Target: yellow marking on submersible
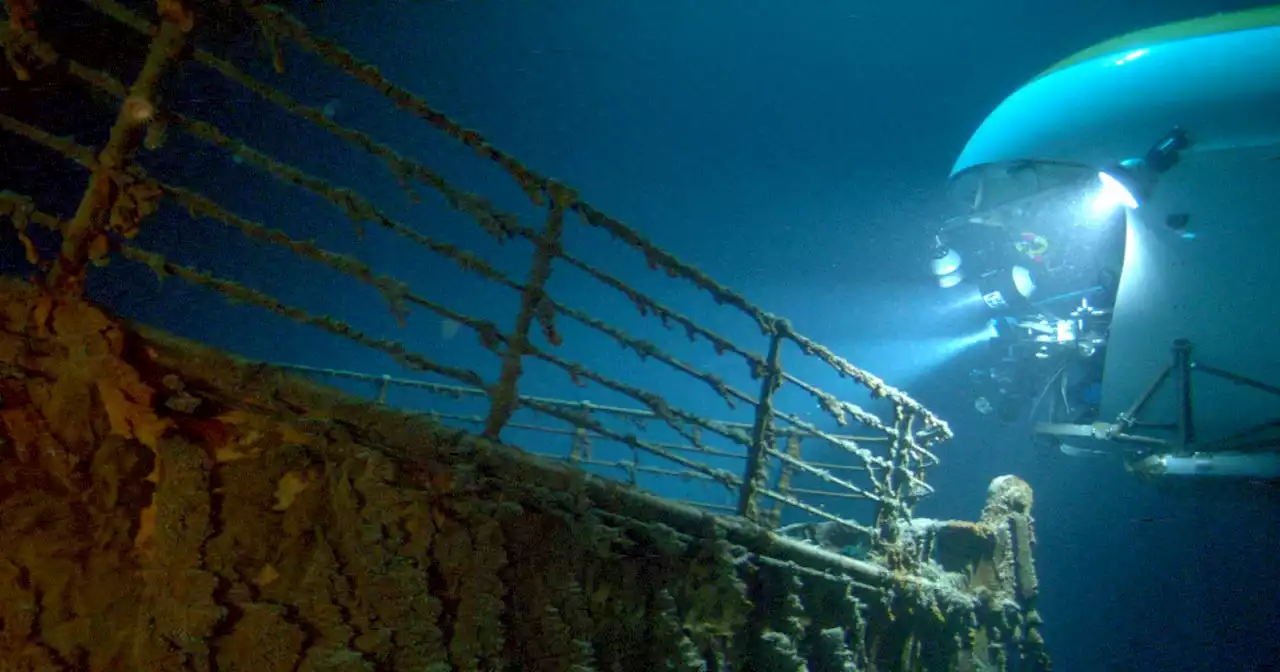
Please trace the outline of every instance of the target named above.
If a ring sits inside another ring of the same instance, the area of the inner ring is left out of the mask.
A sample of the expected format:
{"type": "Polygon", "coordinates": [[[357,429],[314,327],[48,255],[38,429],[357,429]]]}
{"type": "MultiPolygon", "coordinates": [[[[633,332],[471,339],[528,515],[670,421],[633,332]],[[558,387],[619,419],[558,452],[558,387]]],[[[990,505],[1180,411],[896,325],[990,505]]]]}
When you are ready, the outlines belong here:
{"type": "Polygon", "coordinates": [[[1144,29],[1111,39],[1079,52],[1057,63],[1038,75],[1037,79],[1092,59],[1119,53],[1123,53],[1158,44],[1258,28],[1280,26],[1280,4],[1265,7],[1186,20],[1144,29]]]}

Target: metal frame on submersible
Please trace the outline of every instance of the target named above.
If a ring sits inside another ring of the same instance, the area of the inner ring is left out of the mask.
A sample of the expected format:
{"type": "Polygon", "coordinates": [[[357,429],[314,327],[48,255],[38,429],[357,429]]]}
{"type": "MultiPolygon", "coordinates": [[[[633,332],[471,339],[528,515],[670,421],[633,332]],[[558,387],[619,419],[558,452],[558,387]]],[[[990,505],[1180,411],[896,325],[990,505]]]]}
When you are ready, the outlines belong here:
{"type": "Polygon", "coordinates": [[[1280,478],[1280,454],[1268,451],[1280,450],[1280,431],[1268,436],[1267,431],[1280,430],[1280,418],[1258,423],[1229,437],[1198,443],[1194,418],[1193,372],[1197,371],[1280,397],[1279,387],[1193,360],[1191,342],[1181,338],[1172,345],[1172,360],[1155,378],[1138,398],[1112,422],[1097,422],[1090,424],[1056,423],[1036,423],[1033,429],[1034,434],[1056,437],[1096,439],[1134,445],[1133,449],[1121,448],[1117,452],[1126,454],[1128,469],[1145,476],[1208,476],[1280,478]],[[1169,382],[1171,378],[1176,386],[1176,423],[1146,423],[1140,417],[1154,398],[1169,382]],[[1176,438],[1172,440],[1141,434],[1134,430],[1176,431],[1176,438]]]}

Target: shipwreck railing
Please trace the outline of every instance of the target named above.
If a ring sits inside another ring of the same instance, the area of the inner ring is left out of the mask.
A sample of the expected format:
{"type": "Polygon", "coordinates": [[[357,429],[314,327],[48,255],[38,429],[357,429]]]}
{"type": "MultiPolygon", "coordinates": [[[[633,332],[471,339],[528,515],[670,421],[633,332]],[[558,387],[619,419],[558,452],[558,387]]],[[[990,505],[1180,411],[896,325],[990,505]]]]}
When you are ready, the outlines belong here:
{"type": "Polygon", "coordinates": [[[565,184],[542,176],[338,45],[315,35],[298,19],[279,8],[246,0],[225,10],[268,38],[276,71],[285,74],[284,45],[357,80],[448,138],[502,169],[540,213],[541,223],[531,225],[447,180],[440,172],[361,131],[336,122],[327,110],[309,105],[192,42],[204,23],[182,3],[161,1],[158,20],[150,19],[116,0],[85,0],[76,7],[150,42],[145,61],[132,83],[71,57],[43,29],[64,20],[52,4],[36,15],[33,0],[7,0],[9,20],[0,35],[8,66],[20,81],[73,82],[119,106],[108,139],[94,148],[44,128],[40,119],[0,110],[0,128],[88,169],[89,183],[72,218],[51,214],[51,206],[0,182],[0,213],[9,218],[37,279],[52,292],[82,292],[92,267],[116,258],[146,265],[162,277],[180,279],[391,356],[405,369],[448,380],[443,383],[339,370],[293,367],[303,373],[373,384],[383,402],[389,387],[420,389],[446,396],[484,400],[484,411],[430,410],[444,422],[460,423],[491,439],[509,439],[514,430],[564,436],[570,445],[560,458],[637,483],[639,474],[712,482],[731,495],[728,501],[695,503],[771,526],[788,510],[878,535],[890,534],[930,489],[925,471],[938,462],[932,447],[951,436],[947,425],[907,395],[795,330],[786,319],[764,310],[594,206],[565,184]],[[385,275],[355,255],[334,250],[241,215],[197,188],[159,178],[135,158],[141,148],[159,148],[165,129],[221,152],[223,157],[330,203],[360,225],[373,224],[439,260],[519,294],[519,308],[510,329],[426,295],[409,282],[385,275]],[[141,242],[142,223],[166,203],[176,204],[194,220],[214,221],[374,288],[402,321],[410,308],[424,310],[474,334],[499,363],[497,375],[488,380],[472,367],[430,356],[401,340],[375,336],[352,322],[307,310],[260,290],[161,255],[141,242]],[[341,187],[256,147],[213,122],[162,105],[161,87],[180,87],[184,76],[174,66],[191,61],[251,93],[301,125],[309,125],[380,160],[403,187],[425,185],[497,241],[525,240],[533,249],[525,277],[519,279],[478,255],[394,216],[353,188],[341,187]],[[650,341],[553,296],[548,281],[563,269],[574,269],[650,318],[747,366],[756,387],[748,391],[650,341]],[[566,250],[566,240],[584,230],[604,232],[643,259],[650,269],[696,289],[721,308],[744,315],[760,332],[759,349],[732,340],[611,272],[604,261],[566,250]],[[670,402],[661,393],[570,359],[560,329],[565,319],[704,388],[732,408],[746,408],[750,422],[728,422],[670,402]],[[531,364],[561,370],[576,383],[629,399],[634,406],[560,400],[521,393],[531,364]],[[817,362],[853,385],[839,396],[799,377],[794,363],[817,362]],[[823,500],[853,498],[875,506],[874,524],[828,512],[823,500]],[[808,397],[830,418],[820,422],[780,407],[779,394],[785,390],[808,397]],[[591,453],[592,440],[610,441],[631,451],[631,459],[610,460],[591,453]],[[637,427],[613,422],[620,418],[633,425],[660,424],[674,440],[653,440],[637,427]],[[869,396],[890,409],[878,414],[846,399],[852,394],[869,396]],[[804,458],[811,445],[839,458],[820,462],[804,458]],[[46,238],[56,240],[56,254],[44,253],[46,238]],[[786,349],[798,350],[798,359],[783,361],[786,349]],[[844,435],[844,427],[856,427],[860,437],[844,435]]]}

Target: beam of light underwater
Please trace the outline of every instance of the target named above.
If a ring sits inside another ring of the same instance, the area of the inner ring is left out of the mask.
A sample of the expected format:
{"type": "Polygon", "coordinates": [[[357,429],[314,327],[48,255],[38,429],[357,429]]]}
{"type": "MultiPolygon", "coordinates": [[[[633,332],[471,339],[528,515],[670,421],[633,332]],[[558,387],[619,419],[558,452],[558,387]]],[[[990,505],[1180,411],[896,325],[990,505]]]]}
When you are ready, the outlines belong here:
{"type": "MultiPolygon", "coordinates": [[[[826,311],[829,317],[825,321],[822,338],[839,354],[857,365],[865,367],[894,386],[909,387],[966,352],[994,338],[995,332],[985,305],[974,287],[967,285],[941,291],[932,283],[916,285],[904,283],[895,287],[879,288],[863,297],[844,297],[842,303],[867,307],[859,311],[826,311]],[[866,328],[868,313],[882,313],[871,320],[872,328],[866,328]]],[[[811,301],[806,302],[813,308],[819,308],[811,301]]]]}
{"type": "Polygon", "coordinates": [[[874,363],[875,373],[894,386],[909,388],[923,377],[936,371],[965,352],[995,337],[994,327],[986,325],[959,336],[940,336],[900,339],[848,345],[850,351],[856,354],[856,360],[874,363]]]}

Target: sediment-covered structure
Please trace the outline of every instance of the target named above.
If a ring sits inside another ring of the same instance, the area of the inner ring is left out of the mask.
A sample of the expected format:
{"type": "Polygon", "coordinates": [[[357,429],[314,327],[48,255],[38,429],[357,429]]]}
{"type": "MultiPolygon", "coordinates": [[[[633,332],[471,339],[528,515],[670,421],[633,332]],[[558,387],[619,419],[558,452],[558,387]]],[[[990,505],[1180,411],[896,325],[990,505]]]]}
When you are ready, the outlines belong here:
{"type": "Polygon", "coordinates": [[[1013,475],[995,480],[978,522],[921,520],[912,515],[948,427],[907,395],[848,362],[591,205],[569,187],[539,175],[276,6],[257,3],[9,2],[1,40],[8,64],[1,80],[32,103],[0,111],[5,146],[82,169],[87,181],[72,214],[20,178],[0,184],[0,212],[28,266],[0,283],[0,670],[1037,670],[1049,668],[1037,611],[1031,490],[1013,475]],[[84,289],[101,264],[141,264],[155,272],[388,355],[410,372],[436,377],[419,385],[485,402],[476,415],[415,412],[319,384],[293,368],[252,361],[124,319],[84,289]],[[153,174],[138,153],[163,152],[167,133],[225,152],[226,161],[312,195],[515,294],[519,309],[509,329],[438,300],[350,255],[237,214],[200,190],[153,174]],[[242,87],[298,124],[310,125],[386,164],[401,182],[426,186],[496,239],[526,241],[532,252],[524,280],[398,219],[365,197],[252,147],[212,123],[163,106],[162,89],[180,86],[191,62],[242,87]],[[412,310],[431,312],[472,333],[497,363],[494,377],[442,359],[147,248],[143,229],[168,204],[180,205],[192,220],[227,227],[375,290],[401,319],[412,310]],[[205,25],[221,45],[246,26],[268,37],[274,68],[287,77],[282,42],[365,84],[509,174],[544,219],[534,228],[396,150],[259,80],[201,45],[205,25]],[[556,299],[546,284],[561,267],[574,268],[660,322],[747,364],[759,389],[750,393],[611,323],[556,299]],[[763,353],[719,334],[613,275],[605,263],[565,251],[576,226],[603,231],[672,279],[685,282],[759,326],[763,353]],[[561,334],[563,320],[654,361],[745,410],[750,422],[719,421],[667,401],[662,392],[602,373],[573,359],[578,342],[561,334]],[[80,89],[115,104],[116,118],[101,145],[88,146],[44,118],[43,95],[74,97],[80,89]],[[533,362],[635,402],[628,408],[534,397],[520,392],[533,362]],[[128,84],[82,60],[84,36],[104,31],[137,42],[146,59],[128,84]],[[784,347],[824,364],[890,409],[879,414],[802,380],[783,367],[784,347]],[[729,506],[657,496],[641,488],[640,473],[712,483],[732,497],[729,506]],[[867,437],[833,433],[785,407],[781,391],[792,390],[867,437]],[[569,436],[568,454],[532,454],[507,436],[517,426],[569,436]],[[625,447],[621,481],[594,472],[593,441],[625,447]],[[873,511],[865,521],[829,512],[821,498],[857,498],[873,511]],[[670,441],[609,420],[619,415],[663,426],[670,441]],[[812,444],[840,452],[840,465],[805,457],[812,444]]]}

